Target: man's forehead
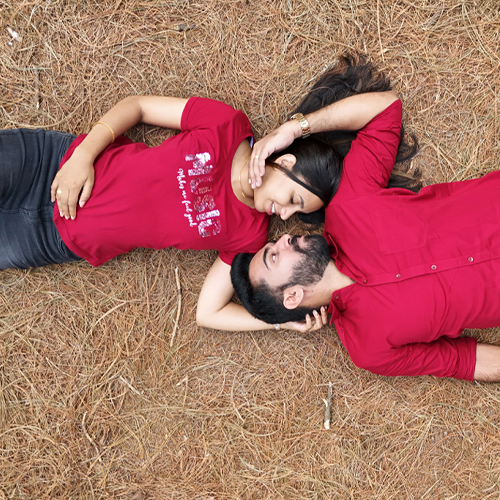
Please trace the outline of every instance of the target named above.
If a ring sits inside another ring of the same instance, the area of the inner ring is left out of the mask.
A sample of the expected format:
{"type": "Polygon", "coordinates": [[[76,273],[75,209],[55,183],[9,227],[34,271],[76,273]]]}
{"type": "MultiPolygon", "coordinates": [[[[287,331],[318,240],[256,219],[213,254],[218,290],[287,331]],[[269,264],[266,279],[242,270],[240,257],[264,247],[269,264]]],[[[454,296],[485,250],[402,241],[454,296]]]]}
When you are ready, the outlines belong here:
{"type": "Polygon", "coordinates": [[[268,243],[256,253],[252,259],[249,266],[249,277],[251,284],[255,286],[257,284],[261,282],[265,277],[265,271],[268,270],[263,260],[266,253],[266,249],[268,250],[270,245],[268,243]]]}

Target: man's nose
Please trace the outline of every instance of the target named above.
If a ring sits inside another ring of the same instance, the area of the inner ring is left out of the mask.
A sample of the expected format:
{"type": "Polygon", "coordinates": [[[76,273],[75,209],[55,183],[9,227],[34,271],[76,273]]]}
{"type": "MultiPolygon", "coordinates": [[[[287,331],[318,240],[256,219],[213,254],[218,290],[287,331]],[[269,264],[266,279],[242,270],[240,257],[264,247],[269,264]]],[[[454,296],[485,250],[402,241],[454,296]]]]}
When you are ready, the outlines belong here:
{"type": "Polygon", "coordinates": [[[290,246],[290,235],[286,234],[285,234],[278,240],[277,244],[281,250],[281,248],[286,248],[290,246]]]}

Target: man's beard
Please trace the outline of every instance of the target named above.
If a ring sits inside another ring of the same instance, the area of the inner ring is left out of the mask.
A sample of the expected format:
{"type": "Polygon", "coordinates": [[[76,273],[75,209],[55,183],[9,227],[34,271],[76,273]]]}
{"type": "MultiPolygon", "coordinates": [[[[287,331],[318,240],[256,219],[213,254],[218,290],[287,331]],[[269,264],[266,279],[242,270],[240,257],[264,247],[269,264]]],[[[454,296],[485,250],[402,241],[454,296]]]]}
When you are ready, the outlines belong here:
{"type": "Polygon", "coordinates": [[[282,290],[295,285],[309,286],[317,284],[322,278],[331,259],[327,242],[321,235],[307,235],[303,237],[303,248],[299,247],[298,240],[299,236],[294,236],[291,241],[291,245],[296,252],[303,255],[302,259],[294,266],[293,272],[289,282],[282,287],[282,290]]]}

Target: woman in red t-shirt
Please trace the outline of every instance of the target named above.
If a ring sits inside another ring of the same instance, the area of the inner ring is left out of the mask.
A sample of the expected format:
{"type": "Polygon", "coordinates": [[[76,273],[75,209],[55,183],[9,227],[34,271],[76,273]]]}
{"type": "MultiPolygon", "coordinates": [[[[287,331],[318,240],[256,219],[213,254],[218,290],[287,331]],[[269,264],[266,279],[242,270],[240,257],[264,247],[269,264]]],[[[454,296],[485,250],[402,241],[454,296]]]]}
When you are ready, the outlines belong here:
{"type": "MultiPolygon", "coordinates": [[[[163,207],[157,210],[157,200],[163,197],[154,194],[157,178],[144,191],[139,184],[143,179],[127,167],[130,158],[131,167],[141,172],[142,162],[149,162],[150,152],[118,136],[139,122],[186,131],[187,137],[180,134],[166,141],[170,146],[178,138],[178,148],[167,150],[167,154],[174,154],[195,132],[209,143],[219,142],[220,129],[211,127],[211,122],[219,118],[198,105],[203,112],[193,121],[197,125],[189,129],[187,113],[197,115],[193,100],[168,97],[136,96],[122,100],[102,117],[85,137],[78,138],[68,150],[61,168],[53,180],[50,191],[52,203],[56,202],[54,218],[58,231],[69,251],[68,261],[82,256],[96,266],[115,255],[139,246],[158,248],[174,245],[180,248],[214,248],[222,251],[209,273],[200,295],[196,320],[200,325],[228,330],[252,330],[270,327],[250,316],[242,307],[230,302],[233,292],[229,274],[231,260],[236,252],[255,251],[265,242],[266,215],[277,214],[284,220],[297,212],[307,214],[316,213],[328,204],[340,181],[341,161],[334,149],[315,139],[299,140],[283,151],[271,157],[261,179],[252,173],[259,161],[254,151],[251,161],[250,130],[241,125],[232,138],[236,143],[224,151],[230,155],[227,173],[223,178],[228,192],[226,212],[224,218],[216,207],[203,207],[208,218],[195,221],[188,208],[182,175],[178,175],[176,188],[181,207],[187,210],[182,215],[203,238],[204,245],[183,246],[184,230],[175,228],[180,240],[164,244],[156,239],[142,243],[150,235],[156,234],[159,222],[154,218],[160,214],[170,218],[171,212],[163,207]],[[100,162],[104,164],[96,179],[94,166],[100,162]],[[106,238],[110,240],[104,248],[100,241],[106,238]],[[116,226],[123,223],[120,232],[115,234],[116,226]],[[133,239],[143,230],[142,240],[133,239]],[[247,218],[251,219],[247,229],[243,226],[247,218]],[[224,226],[226,239],[220,244],[224,226]],[[125,246],[120,247],[121,240],[127,240],[125,246]],[[131,222],[139,210],[140,217],[131,222]],[[108,249],[115,242],[118,246],[108,249]]],[[[315,119],[315,114],[308,115],[314,133],[329,130],[359,130],[396,98],[394,93],[387,91],[388,82],[366,83],[378,92],[353,96],[337,102],[333,110],[336,120],[323,123],[315,119]]],[[[190,171],[201,172],[212,180],[207,161],[211,156],[207,151],[193,155],[185,154],[184,159],[192,162],[190,171]]],[[[309,134],[307,120],[300,114],[287,123],[288,137],[305,137],[309,134]]],[[[319,328],[326,320],[326,312],[321,316],[315,313],[315,322],[308,317],[305,325],[291,325],[299,329],[319,328]]],[[[191,179],[191,191],[203,190],[191,179]]],[[[314,104],[298,109],[306,113],[314,108],[314,104]]],[[[214,149],[211,154],[216,156],[222,150],[214,149]]],[[[260,148],[264,158],[270,153],[260,148]]],[[[347,62],[347,70],[356,66],[347,62]]],[[[334,100],[347,96],[339,94],[334,100]]],[[[278,151],[281,144],[272,146],[278,151]]],[[[202,140],[196,135],[194,142],[202,140]]],[[[354,92],[348,88],[347,95],[354,92]]]]}

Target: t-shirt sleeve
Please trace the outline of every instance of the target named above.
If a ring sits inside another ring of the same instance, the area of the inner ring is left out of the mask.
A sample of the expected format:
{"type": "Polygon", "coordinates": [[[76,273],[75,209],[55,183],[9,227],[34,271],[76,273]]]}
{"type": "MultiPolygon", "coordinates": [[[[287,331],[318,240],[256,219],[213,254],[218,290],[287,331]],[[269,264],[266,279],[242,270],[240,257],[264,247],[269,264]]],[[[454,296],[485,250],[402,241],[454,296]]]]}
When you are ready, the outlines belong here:
{"type": "Polygon", "coordinates": [[[374,186],[381,187],[386,187],[395,162],[400,139],[402,115],[402,106],[401,101],[397,100],[369,122],[365,127],[358,132],[356,139],[352,143],[351,148],[344,161],[344,169],[343,174],[357,189],[361,189],[365,186],[369,188],[374,186]]]}
{"type": "Polygon", "coordinates": [[[244,244],[244,248],[235,251],[231,250],[220,251],[219,256],[224,263],[231,265],[234,258],[237,254],[242,252],[255,254],[266,244],[267,240],[268,231],[267,230],[267,220],[261,227],[260,233],[251,237],[249,231],[248,236],[244,244]]]}
{"type": "Polygon", "coordinates": [[[238,253],[239,252],[232,252],[224,251],[220,251],[219,254],[219,256],[223,262],[229,265],[231,265],[234,258],[238,253]]]}
{"type": "Polygon", "coordinates": [[[476,339],[469,337],[457,338],[441,337],[435,341],[427,343],[414,343],[391,349],[387,355],[377,359],[377,354],[370,353],[371,359],[359,360],[352,359],[356,365],[379,375],[394,376],[410,376],[433,375],[437,377],[449,377],[472,381],[474,373],[476,360],[476,339]]]}
{"type": "Polygon", "coordinates": [[[248,128],[249,135],[251,135],[251,128],[248,119],[244,113],[235,109],[229,105],[219,101],[207,98],[191,97],[186,104],[181,117],[181,131],[191,131],[197,129],[213,129],[219,124],[230,123],[234,123],[248,128]]]}

